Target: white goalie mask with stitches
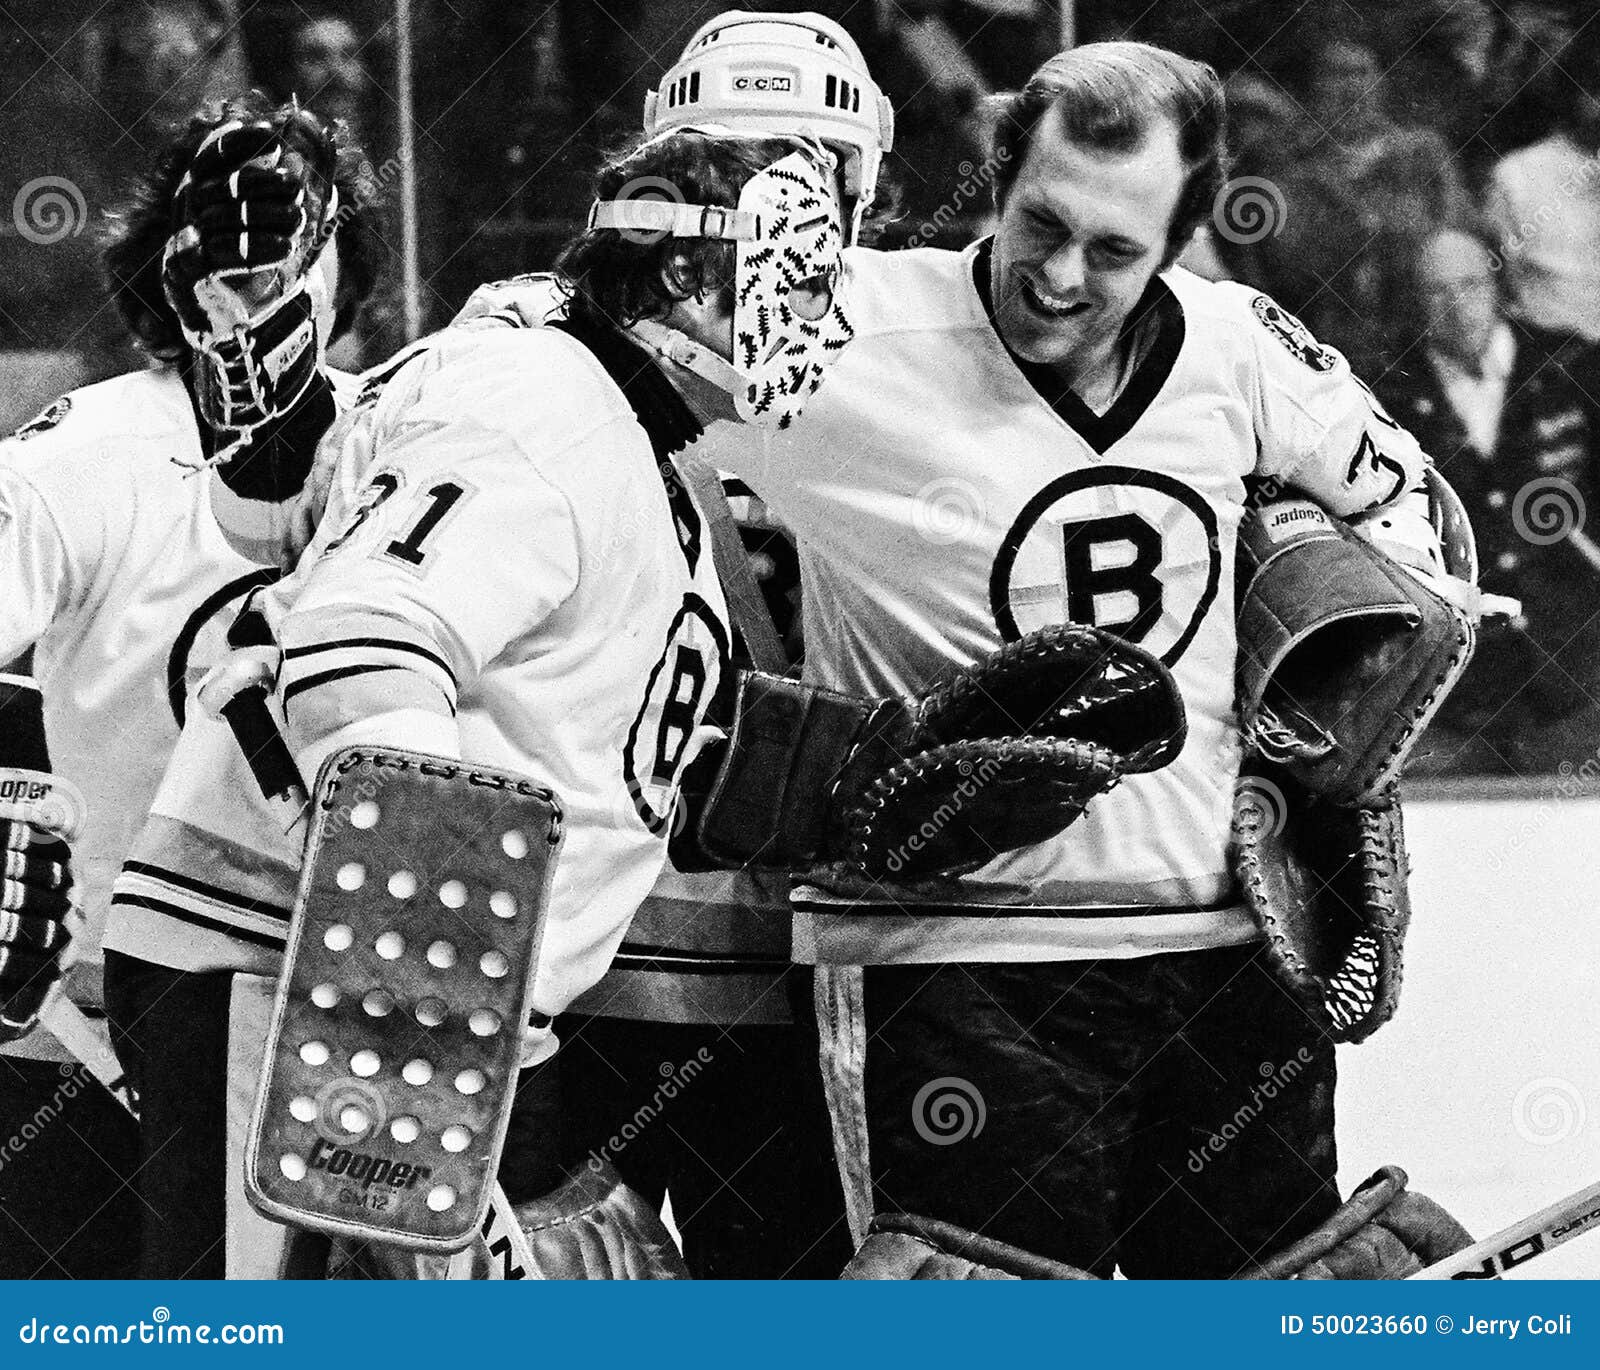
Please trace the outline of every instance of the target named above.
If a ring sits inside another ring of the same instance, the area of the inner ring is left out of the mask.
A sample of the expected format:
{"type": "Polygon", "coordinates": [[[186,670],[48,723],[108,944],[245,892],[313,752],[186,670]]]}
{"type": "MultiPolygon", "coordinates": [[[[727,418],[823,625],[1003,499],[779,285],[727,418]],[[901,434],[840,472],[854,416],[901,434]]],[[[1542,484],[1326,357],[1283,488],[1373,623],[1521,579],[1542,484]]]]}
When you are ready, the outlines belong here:
{"type": "MultiPolygon", "coordinates": [[[[731,393],[740,419],[761,427],[787,428],[822,382],[825,369],[855,334],[841,292],[843,274],[841,210],[836,193],[833,154],[809,142],[752,177],[742,188],[736,208],[687,204],[665,199],[618,199],[595,202],[588,227],[721,239],[735,242],[733,357],[729,362],[681,333],[649,320],[635,324],[633,332],[667,359],[692,370],[731,393]]],[[[651,194],[659,194],[666,184],[649,177],[651,194]]]]}

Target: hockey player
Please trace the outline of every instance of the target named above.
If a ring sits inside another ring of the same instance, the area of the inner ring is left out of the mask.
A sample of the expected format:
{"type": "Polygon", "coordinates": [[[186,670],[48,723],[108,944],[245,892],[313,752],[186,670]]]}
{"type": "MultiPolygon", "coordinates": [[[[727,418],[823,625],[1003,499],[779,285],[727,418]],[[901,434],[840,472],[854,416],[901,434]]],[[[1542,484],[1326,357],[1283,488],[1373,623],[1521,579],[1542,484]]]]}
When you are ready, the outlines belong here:
{"type": "Polygon", "coordinates": [[[1217,1277],[1254,1267],[1335,1211],[1334,1056],[1326,1025],[1287,995],[1261,964],[1257,928],[1229,868],[1229,829],[1243,746],[1235,712],[1234,559],[1249,480],[1292,485],[1341,518],[1413,497],[1426,458],[1335,354],[1267,298],[1242,285],[1205,283],[1173,265],[1223,183],[1224,102],[1211,69],[1146,44],[1094,44],[1054,57],[1003,110],[994,152],[999,229],[964,252],[850,253],[858,338],[800,428],[757,445],[730,429],[707,434],[708,460],[743,477],[800,538],[807,679],[839,690],[902,693],[1045,622],[1095,623],[1141,644],[1172,668],[1191,719],[1186,747],[1170,768],[1125,782],[1070,832],[954,880],[922,884],[814,882],[797,891],[796,957],[815,963],[836,1136],[859,1235],[870,1205],[947,1221],[1098,1275],[1217,1277]]]}
{"type": "MultiPolygon", "coordinates": [[[[257,608],[283,658],[279,695],[284,734],[307,783],[325,755],[350,742],[374,742],[512,767],[555,786],[569,813],[534,995],[548,1053],[548,1020],[598,979],[665,857],[663,821],[726,661],[728,632],[700,512],[675,473],[672,457],[714,416],[743,419],[787,427],[851,331],[835,290],[841,233],[831,156],[814,144],[678,133],[647,143],[604,168],[594,224],[562,258],[572,306],[560,329],[448,329],[377,382],[343,443],[317,534],[293,578],[259,597],[257,608]],[[671,182],[688,203],[658,202],[644,228],[610,198],[644,179],[671,182]],[[695,342],[661,364],[640,343],[668,327],[695,342]],[[780,349],[762,332],[779,313],[803,320],[780,349]],[[764,215],[774,239],[750,248],[764,215]]],[[[144,1274],[188,1276],[246,1270],[226,1206],[224,1056],[253,1046],[241,984],[269,995],[297,879],[298,833],[286,838],[224,723],[194,715],[116,896],[114,935],[140,951],[110,965],[115,1014],[170,1123],[144,1140],[180,1157],[140,1175],[141,1195],[160,1215],[184,1215],[163,1249],[147,1249],[144,1274]],[[212,1044],[198,1060],[183,1044],[196,1038],[212,1044]]],[[[540,1196],[558,1179],[560,1128],[550,1113],[554,1071],[542,1071],[521,1092],[501,1180],[513,1201],[540,1196]]]]}
{"type": "MultiPolygon", "coordinates": [[[[189,707],[188,691],[226,652],[223,634],[247,593],[277,577],[278,569],[240,553],[223,535],[212,506],[292,474],[280,467],[295,425],[326,426],[345,378],[304,356],[304,391],[279,390],[231,461],[211,464],[219,442],[241,442],[242,429],[223,434],[207,418],[205,374],[161,288],[163,249],[171,232],[172,202],[201,145],[224,120],[263,120],[278,128],[288,155],[314,164],[303,214],[317,217],[337,195],[345,208],[303,274],[316,282],[323,337],[339,335],[372,290],[377,263],[371,199],[358,190],[359,155],[304,109],[243,101],[201,112],[164,148],[112,224],[103,253],[111,301],[151,366],[62,396],[0,446],[0,559],[10,576],[0,614],[0,661],[32,655],[32,681],[5,685],[8,764],[21,752],[43,753],[45,737],[20,734],[42,714],[55,770],[83,796],[82,828],[72,847],[73,896],[86,924],[74,942],[68,993],[102,1031],[101,948],[113,881],[144,819],[189,707]]],[[[63,1273],[52,1256],[110,1199],[113,1187],[38,1185],[32,1166],[49,1164],[43,1149],[6,1167],[5,1205],[18,1224],[6,1244],[8,1274],[63,1273]]],[[[9,913],[0,930],[0,991],[11,1031],[30,1028],[60,964],[60,944],[44,959],[16,946],[9,913]]],[[[77,1096],[74,1126],[52,1135],[51,1149],[66,1149],[77,1139],[132,1170],[132,1141],[117,1135],[127,1124],[86,1089],[77,1096]]],[[[236,251],[241,225],[224,186],[207,180],[203,168],[184,193],[203,201],[220,234],[230,222],[236,251]]],[[[33,1059],[64,1059],[52,1036],[42,1027],[9,1051],[33,1059]]],[[[101,1162],[86,1158],[80,1173],[123,1185],[101,1162]]],[[[6,847],[24,852],[22,825],[7,823],[6,847]]],[[[24,930],[37,902],[30,892],[17,903],[24,930]]],[[[52,1065],[48,1090],[61,1083],[52,1065]]]]}
{"type": "MultiPolygon", "coordinates": [[[[791,965],[787,874],[740,871],[683,874],[669,866],[635,918],[607,977],[580,999],[563,1027],[564,1073],[586,1132],[635,1188],[656,1200],[668,1190],[690,1268],[699,1278],[832,1278],[851,1253],[810,1030],[810,971],[791,965]],[[662,1068],[697,1059],[703,1047],[707,1056],[691,1088],[660,1109],[662,1068]],[[626,1126],[641,1107],[660,1108],[659,1124],[641,1130],[626,1126]]],[[[728,12],[701,26],[646,101],[645,133],[709,124],[751,135],[800,134],[820,139],[836,153],[850,242],[875,200],[881,159],[893,142],[893,115],[849,34],[822,15],[728,12]]],[[[732,600],[736,648],[750,660],[746,639],[760,637],[766,625],[748,623],[736,595],[732,600]]],[[[787,662],[762,656],[757,665],[781,671],[787,662]]],[[[764,615],[762,604],[745,599],[748,614],[764,615]]]]}

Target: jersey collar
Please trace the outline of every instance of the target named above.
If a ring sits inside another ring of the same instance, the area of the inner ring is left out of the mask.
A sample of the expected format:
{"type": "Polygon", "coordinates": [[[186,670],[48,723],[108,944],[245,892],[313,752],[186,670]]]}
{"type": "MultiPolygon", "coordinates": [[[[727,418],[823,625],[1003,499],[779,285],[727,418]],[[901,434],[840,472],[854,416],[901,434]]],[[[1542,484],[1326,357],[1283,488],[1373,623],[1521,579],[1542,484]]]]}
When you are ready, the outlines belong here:
{"type": "Polygon", "coordinates": [[[1154,338],[1121,392],[1104,414],[1096,414],[1046,366],[1032,363],[1012,352],[996,327],[990,285],[990,265],[993,237],[980,241],[971,259],[972,281],[990,328],[1005,353],[1043,401],[1098,454],[1103,454],[1130,430],[1156,398],[1174,367],[1185,337],[1186,325],[1180,301],[1159,275],[1153,278],[1145,295],[1125,326],[1125,335],[1146,326],[1154,331],[1154,338]]]}

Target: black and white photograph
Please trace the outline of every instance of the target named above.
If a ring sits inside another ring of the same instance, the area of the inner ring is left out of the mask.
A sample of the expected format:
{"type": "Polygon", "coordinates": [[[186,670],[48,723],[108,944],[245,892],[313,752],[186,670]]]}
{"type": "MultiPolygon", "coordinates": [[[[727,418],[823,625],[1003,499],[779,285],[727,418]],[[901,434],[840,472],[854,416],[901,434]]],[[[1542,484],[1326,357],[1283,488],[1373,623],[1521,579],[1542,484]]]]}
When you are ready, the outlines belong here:
{"type": "MultiPolygon", "coordinates": [[[[1586,1281],[1600,1278],[1600,12],[1590,0],[811,0],[724,8],[707,0],[0,0],[0,1281],[1586,1281]]],[[[1470,1342],[1526,1337],[1560,1357],[1572,1322],[1548,1295],[1470,1342]]]]}

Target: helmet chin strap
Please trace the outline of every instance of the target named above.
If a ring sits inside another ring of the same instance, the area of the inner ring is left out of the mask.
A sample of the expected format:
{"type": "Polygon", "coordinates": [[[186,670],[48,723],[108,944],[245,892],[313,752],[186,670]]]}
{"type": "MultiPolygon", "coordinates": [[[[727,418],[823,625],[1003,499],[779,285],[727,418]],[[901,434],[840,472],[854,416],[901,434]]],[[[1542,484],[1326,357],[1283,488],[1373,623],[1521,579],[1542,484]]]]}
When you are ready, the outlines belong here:
{"type": "Polygon", "coordinates": [[[655,320],[638,320],[629,329],[636,338],[664,359],[692,372],[731,395],[737,395],[746,383],[736,368],[709,348],[678,330],[672,329],[655,320]]]}

